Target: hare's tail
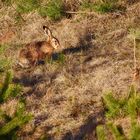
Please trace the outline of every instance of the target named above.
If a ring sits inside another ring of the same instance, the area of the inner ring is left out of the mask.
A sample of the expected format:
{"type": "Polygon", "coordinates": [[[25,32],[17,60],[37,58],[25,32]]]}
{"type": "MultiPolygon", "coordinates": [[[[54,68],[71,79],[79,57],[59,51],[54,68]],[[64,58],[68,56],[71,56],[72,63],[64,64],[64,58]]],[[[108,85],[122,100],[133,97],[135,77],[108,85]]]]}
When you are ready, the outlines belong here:
{"type": "Polygon", "coordinates": [[[23,68],[29,68],[30,66],[29,60],[25,59],[27,58],[23,58],[19,60],[16,60],[16,65],[18,65],[23,68]]]}

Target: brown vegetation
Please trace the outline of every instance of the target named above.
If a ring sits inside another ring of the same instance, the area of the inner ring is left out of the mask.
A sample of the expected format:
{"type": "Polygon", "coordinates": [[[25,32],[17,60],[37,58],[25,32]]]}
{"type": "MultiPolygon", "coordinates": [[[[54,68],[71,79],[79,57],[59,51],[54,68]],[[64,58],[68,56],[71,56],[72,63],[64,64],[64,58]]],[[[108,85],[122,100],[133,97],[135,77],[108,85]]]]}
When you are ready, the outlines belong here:
{"type": "MultiPolygon", "coordinates": [[[[42,18],[36,11],[23,15],[26,21],[17,25],[13,19],[14,15],[13,9],[11,6],[5,13],[5,7],[0,10],[2,16],[0,19],[0,29],[6,33],[7,26],[11,25],[16,35],[15,39],[8,43],[17,50],[12,50],[13,54],[13,58],[15,62],[18,48],[19,45],[23,46],[24,45],[34,41],[44,40],[45,38],[42,34],[41,29],[44,24],[51,28],[55,35],[61,42],[62,47],[59,51],[52,54],[52,62],[47,61],[44,65],[40,65],[31,69],[14,69],[14,82],[22,84],[24,86],[23,91],[23,96],[25,97],[27,106],[27,111],[33,113],[35,117],[33,121],[21,130],[20,134],[23,139],[33,140],[38,139],[44,134],[47,138],[59,140],[60,139],[66,140],[71,139],[79,140],[83,139],[92,140],[96,139],[95,129],[96,125],[104,122],[102,99],[102,96],[105,92],[114,91],[116,97],[128,96],[124,94],[128,87],[132,83],[133,63],[133,42],[128,37],[130,28],[140,28],[140,2],[128,5],[125,12],[119,12],[104,14],[74,14],[71,19],[67,18],[61,20],[61,21],[53,23],[46,18],[42,18]],[[62,53],[63,59],[59,59],[62,53]]],[[[76,9],[71,1],[68,1],[70,9],[74,10],[76,9]]]]}

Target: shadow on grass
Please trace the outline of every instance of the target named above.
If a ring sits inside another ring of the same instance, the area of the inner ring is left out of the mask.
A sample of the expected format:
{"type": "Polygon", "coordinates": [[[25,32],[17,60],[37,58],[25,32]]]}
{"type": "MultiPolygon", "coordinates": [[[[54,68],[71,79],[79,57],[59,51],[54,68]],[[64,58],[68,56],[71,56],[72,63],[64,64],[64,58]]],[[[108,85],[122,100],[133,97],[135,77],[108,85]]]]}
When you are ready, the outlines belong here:
{"type": "Polygon", "coordinates": [[[58,60],[60,54],[69,55],[69,54],[73,54],[81,52],[85,53],[83,52],[88,52],[92,47],[92,39],[96,38],[93,36],[95,35],[92,35],[91,31],[90,33],[88,29],[85,29],[85,34],[79,38],[79,42],[76,47],[72,47],[64,49],[60,52],[58,53],[54,53],[52,57],[53,60],[55,60],[53,61],[58,60]]]}
{"type": "Polygon", "coordinates": [[[78,132],[75,134],[70,133],[72,132],[67,132],[62,139],[63,140],[84,140],[85,137],[87,137],[93,140],[94,140],[98,139],[96,137],[96,129],[97,125],[105,123],[104,122],[104,118],[103,120],[104,116],[103,118],[104,114],[104,112],[102,112],[104,111],[100,112],[91,116],[89,116],[85,124],[84,124],[80,127],[78,132]],[[100,117],[102,117],[102,120],[100,121],[98,121],[99,116],[100,117]]]}
{"type": "Polygon", "coordinates": [[[37,84],[38,83],[42,82],[43,80],[43,76],[42,75],[34,76],[30,76],[30,74],[28,73],[24,73],[19,77],[21,78],[16,78],[16,76],[13,80],[14,83],[18,83],[21,84],[26,87],[31,86],[33,86],[37,84]]]}
{"type": "MultiPolygon", "coordinates": [[[[20,69],[19,72],[21,72],[20,76],[15,76],[13,80],[14,83],[19,83],[23,85],[25,87],[30,87],[31,89],[28,93],[28,95],[31,95],[33,93],[37,95],[43,95],[44,92],[46,92],[46,89],[41,88],[41,91],[40,88],[40,84],[47,84],[43,87],[47,88],[49,84],[50,86],[52,82],[57,76],[57,74],[61,72],[61,68],[60,70],[53,73],[47,72],[47,69],[45,73],[38,74],[40,75],[33,74],[34,69],[32,68],[26,70],[20,69]],[[42,94],[39,93],[41,92],[42,94]]],[[[91,34],[88,29],[85,29],[85,34],[79,38],[79,42],[76,47],[72,48],[68,48],[61,51],[63,52],[53,54],[52,59],[52,60],[57,62],[62,61],[64,61],[63,55],[60,54],[64,54],[66,57],[66,55],[71,54],[77,53],[82,51],[84,53],[88,52],[92,46],[92,42],[93,36],[91,36],[91,34]]],[[[40,63],[43,65],[43,62],[40,63]]]]}

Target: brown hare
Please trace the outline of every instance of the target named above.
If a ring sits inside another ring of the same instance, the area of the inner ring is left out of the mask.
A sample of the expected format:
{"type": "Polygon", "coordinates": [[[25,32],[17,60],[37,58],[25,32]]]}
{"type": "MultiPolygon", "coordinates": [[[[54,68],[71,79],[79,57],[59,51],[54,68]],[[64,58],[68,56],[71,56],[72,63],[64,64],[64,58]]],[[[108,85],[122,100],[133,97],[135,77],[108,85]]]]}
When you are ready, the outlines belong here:
{"type": "Polygon", "coordinates": [[[46,41],[30,42],[32,43],[27,44],[24,48],[20,50],[18,57],[18,63],[21,67],[26,68],[30,67],[31,66],[35,66],[39,61],[44,60],[46,56],[51,57],[51,56],[54,51],[55,50],[59,48],[60,48],[60,44],[58,40],[59,39],[57,39],[53,36],[51,31],[47,26],[43,26],[43,29],[45,33],[46,36],[47,34],[47,38],[46,41]]]}

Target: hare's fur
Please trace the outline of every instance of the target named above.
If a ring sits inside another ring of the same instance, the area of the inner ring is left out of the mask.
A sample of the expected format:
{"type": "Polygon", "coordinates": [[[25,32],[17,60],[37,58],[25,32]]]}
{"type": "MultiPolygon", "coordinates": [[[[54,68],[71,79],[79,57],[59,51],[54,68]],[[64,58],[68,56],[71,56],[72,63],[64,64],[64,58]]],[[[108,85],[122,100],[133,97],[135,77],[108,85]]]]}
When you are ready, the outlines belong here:
{"type": "Polygon", "coordinates": [[[46,56],[50,57],[54,51],[55,50],[59,48],[60,46],[59,42],[52,34],[49,28],[45,26],[43,26],[43,29],[45,33],[46,36],[47,34],[47,38],[46,41],[40,41],[32,42],[28,44],[22,49],[20,51],[18,57],[18,64],[22,67],[26,68],[32,66],[32,65],[36,65],[39,61],[44,60],[46,56]]]}

